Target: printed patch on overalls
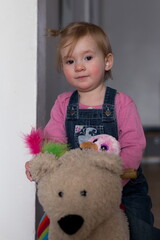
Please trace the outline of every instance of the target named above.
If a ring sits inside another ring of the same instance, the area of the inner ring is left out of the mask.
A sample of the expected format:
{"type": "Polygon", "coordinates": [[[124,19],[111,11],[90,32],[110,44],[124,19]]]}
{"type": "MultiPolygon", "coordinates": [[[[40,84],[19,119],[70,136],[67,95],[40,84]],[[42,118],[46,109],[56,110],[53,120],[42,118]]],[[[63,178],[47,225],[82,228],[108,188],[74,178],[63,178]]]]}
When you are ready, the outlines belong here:
{"type": "Polygon", "coordinates": [[[104,129],[102,125],[95,126],[94,124],[94,126],[82,125],[75,125],[75,131],[74,136],[75,134],[75,140],[77,144],[78,142],[78,146],[79,145],[84,142],[88,141],[91,137],[97,135],[102,134],[104,133],[104,129]]]}

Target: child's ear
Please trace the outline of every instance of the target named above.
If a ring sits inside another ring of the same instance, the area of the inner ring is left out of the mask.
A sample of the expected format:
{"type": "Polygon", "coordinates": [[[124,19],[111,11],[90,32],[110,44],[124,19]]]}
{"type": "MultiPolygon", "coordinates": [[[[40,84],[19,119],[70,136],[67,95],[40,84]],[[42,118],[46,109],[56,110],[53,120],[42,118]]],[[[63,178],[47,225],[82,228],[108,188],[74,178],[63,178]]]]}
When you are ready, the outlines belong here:
{"type": "Polygon", "coordinates": [[[105,60],[105,70],[107,71],[111,70],[112,66],[113,66],[114,58],[112,54],[113,53],[110,53],[106,55],[105,60]]]}
{"type": "Polygon", "coordinates": [[[36,156],[29,162],[30,172],[32,177],[34,181],[38,182],[41,178],[50,172],[55,170],[58,164],[58,159],[54,156],[56,155],[52,154],[45,152],[47,153],[41,153],[36,156]]]}

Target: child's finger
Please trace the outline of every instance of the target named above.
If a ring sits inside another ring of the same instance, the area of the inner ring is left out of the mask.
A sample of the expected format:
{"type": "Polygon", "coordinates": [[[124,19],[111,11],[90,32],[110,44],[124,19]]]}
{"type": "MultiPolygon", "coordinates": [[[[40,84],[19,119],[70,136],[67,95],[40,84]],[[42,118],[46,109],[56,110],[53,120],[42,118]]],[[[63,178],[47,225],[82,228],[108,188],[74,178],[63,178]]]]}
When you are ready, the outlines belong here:
{"type": "Polygon", "coordinates": [[[26,174],[27,178],[31,181],[33,181],[32,177],[29,171],[27,170],[26,169],[26,174]]]}
{"type": "Polygon", "coordinates": [[[33,181],[30,171],[29,160],[27,163],[26,161],[25,167],[26,171],[26,175],[29,180],[32,181],[33,181]]]}

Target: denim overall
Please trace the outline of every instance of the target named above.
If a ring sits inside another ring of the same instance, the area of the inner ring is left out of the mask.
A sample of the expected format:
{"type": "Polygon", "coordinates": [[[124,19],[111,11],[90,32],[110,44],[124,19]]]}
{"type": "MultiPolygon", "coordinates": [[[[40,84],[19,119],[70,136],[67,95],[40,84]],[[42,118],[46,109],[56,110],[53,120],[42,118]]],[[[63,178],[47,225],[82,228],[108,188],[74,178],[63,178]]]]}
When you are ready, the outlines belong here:
{"type": "MultiPolygon", "coordinates": [[[[118,140],[118,136],[116,116],[114,106],[116,90],[109,87],[107,88],[104,99],[104,103],[101,109],[79,109],[79,98],[77,90],[71,95],[67,110],[66,121],[66,131],[68,139],[68,143],[72,149],[79,147],[79,143],[80,144],[95,135],[102,134],[108,134],[114,137],[118,140]]],[[[150,210],[152,205],[150,197],[148,195],[148,186],[145,178],[140,167],[138,170],[138,176],[135,180],[130,180],[128,184],[127,183],[123,189],[122,198],[122,202],[125,207],[126,214],[128,218],[130,229],[130,240],[160,240],[160,230],[153,227],[153,216],[150,210]]]]}
{"type": "Polygon", "coordinates": [[[68,141],[69,144],[71,148],[77,148],[82,142],[86,141],[93,136],[100,134],[107,134],[111,135],[117,139],[118,139],[118,135],[116,118],[114,108],[114,101],[116,93],[116,90],[107,87],[107,89],[104,100],[103,108],[101,109],[79,109],[78,103],[79,101],[78,91],[75,91],[70,98],[69,104],[67,109],[66,124],[66,130],[68,141]]]}

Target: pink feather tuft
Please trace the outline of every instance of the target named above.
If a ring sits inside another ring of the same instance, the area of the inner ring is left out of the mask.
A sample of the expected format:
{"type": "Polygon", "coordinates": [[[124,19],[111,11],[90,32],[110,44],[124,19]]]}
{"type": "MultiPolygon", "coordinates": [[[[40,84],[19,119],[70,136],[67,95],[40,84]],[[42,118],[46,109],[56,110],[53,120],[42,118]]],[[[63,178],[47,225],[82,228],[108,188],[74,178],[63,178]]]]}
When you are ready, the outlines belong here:
{"type": "Polygon", "coordinates": [[[32,128],[30,134],[24,136],[24,138],[26,145],[30,150],[31,155],[32,154],[36,154],[40,153],[42,149],[43,137],[43,132],[39,127],[36,131],[34,128],[32,128]]]}

